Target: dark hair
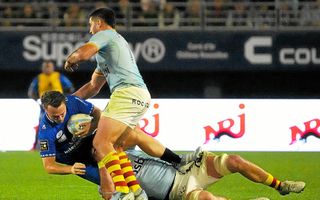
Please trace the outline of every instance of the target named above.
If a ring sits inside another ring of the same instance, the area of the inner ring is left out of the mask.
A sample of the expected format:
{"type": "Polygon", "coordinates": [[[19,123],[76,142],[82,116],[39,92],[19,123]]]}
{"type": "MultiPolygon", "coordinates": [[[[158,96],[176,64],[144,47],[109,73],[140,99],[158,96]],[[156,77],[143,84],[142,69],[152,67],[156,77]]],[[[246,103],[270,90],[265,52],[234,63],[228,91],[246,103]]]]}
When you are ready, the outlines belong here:
{"type": "Polygon", "coordinates": [[[88,16],[91,17],[97,17],[102,19],[102,20],[113,28],[115,28],[115,13],[112,9],[108,8],[100,8],[95,10],[88,16]]]}
{"type": "Polygon", "coordinates": [[[55,107],[55,108],[59,107],[62,103],[65,103],[66,99],[66,98],[61,92],[57,91],[46,91],[41,97],[41,102],[43,107],[46,108],[50,105],[51,106],[55,107]]]}

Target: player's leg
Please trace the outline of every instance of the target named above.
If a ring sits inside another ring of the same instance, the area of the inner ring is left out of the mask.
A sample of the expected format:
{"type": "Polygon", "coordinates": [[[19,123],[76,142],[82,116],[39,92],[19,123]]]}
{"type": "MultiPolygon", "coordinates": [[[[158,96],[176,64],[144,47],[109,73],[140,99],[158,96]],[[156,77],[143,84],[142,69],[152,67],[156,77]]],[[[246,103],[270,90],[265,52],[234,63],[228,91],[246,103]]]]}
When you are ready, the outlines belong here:
{"type": "Polygon", "coordinates": [[[155,157],[157,157],[165,161],[172,163],[180,163],[181,161],[181,157],[173,152],[169,149],[162,145],[159,141],[148,135],[143,132],[140,128],[136,127],[132,133],[132,135],[136,138],[134,139],[136,146],[137,144],[140,148],[142,150],[149,155],[155,157]]]}
{"type": "MultiPolygon", "coordinates": [[[[115,181],[120,180],[122,184],[126,186],[125,192],[127,192],[129,187],[134,194],[136,199],[147,199],[134,174],[131,166],[125,167],[125,170],[122,169],[119,157],[119,154],[115,153],[113,145],[117,145],[119,139],[127,137],[128,133],[132,131],[148,108],[150,100],[150,93],[145,89],[134,87],[130,87],[126,88],[122,88],[114,91],[111,96],[108,105],[103,112],[99,121],[98,128],[94,142],[94,148],[97,146],[104,157],[100,161],[100,166],[105,165],[110,174],[116,174],[109,172],[116,168],[118,173],[113,180],[115,181]]],[[[121,156],[125,155],[124,151],[121,156]]]]}
{"type": "Polygon", "coordinates": [[[214,195],[211,193],[207,191],[199,189],[195,190],[194,190],[188,193],[187,196],[186,200],[227,200],[227,198],[219,196],[214,195]]]}
{"type": "Polygon", "coordinates": [[[304,189],[305,185],[305,183],[300,181],[286,181],[282,182],[277,179],[272,175],[253,163],[242,158],[241,156],[237,155],[229,155],[226,160],[226,165],[229,171],[233,173],[234,173],[238,172],[253,182],[262,183],[271,187],[277,190],[283,195],[287,194],[291,192],[299,193],[304,189]]]}
{"type": "Polygon", "coordinates": [[[170,163],[174,164],[178,166],[180,165],[184,165],[190,162],[195,160],[200,153],[202,148],[198,148],[195,152],[189,154],[185,154],[181,156],[178,155],[169,149],[162,145],[159,141],[148,135],[143,132],[140,128],[136,127],[133,131],[131,131],[123,142],[122,145],[125,149],[132,146],[137,145],[146,153],[151,156],[160,158],[161,159],[170,163]]]}
{"type": "Polygon", "coordinates": [[[100,176],[101,180],[100,184],[102,192],[108,192],[112,191],[111,189],[112,185],[104,182],[103,180],[107,180],[106,169],[111,176],[115,187],[116,191],[122,193],[129,193],[129,188],[126,183],[125,178],[122,171],[118,154],[114,149],[113,145],[118,138],[127,131],[129,127],[122,123],[108,117],[102,115],[99,121],[97,131],[95,137],[93,141],[93,145],[96,151],[96,158],[98,159],[99,171],[100,176]]]}

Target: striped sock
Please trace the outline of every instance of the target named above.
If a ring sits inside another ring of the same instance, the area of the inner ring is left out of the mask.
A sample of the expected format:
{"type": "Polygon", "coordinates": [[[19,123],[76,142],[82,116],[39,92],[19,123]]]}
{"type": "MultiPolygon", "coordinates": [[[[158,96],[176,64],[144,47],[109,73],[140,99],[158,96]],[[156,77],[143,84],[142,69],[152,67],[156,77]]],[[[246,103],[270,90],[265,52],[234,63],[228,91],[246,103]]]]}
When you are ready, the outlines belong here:
{"type": "Polygon", "coordinates": [[[280,188],[280,186],[281,182],[275,178],[270,174],[268,174],[268,176],[265,182],[264,183],[264,184],[274,188],[277,190],[281,189],[280,188]]]}
{"type": "Polygon", "coordinates": [[[103,158],[98,164],[99,168],[106,167],[108,172],[111,176],[115,186],[116,191],[118,192],[125,193],[129,193],[129,188],[126,182],[123,174],[121,169],[119,157],[116,152],[111,152],[103,158]]]}
{"type": "Polygon", "coordinates": [[[117,155],[119,155],[120,163],[125,180],[131,191],[135,192],[139,189],[141,189],[141,188],[138,181],[137,180],[133,171],[133,169],[130,161],[127,156],[125,152],[121,152],[117,155]]]}

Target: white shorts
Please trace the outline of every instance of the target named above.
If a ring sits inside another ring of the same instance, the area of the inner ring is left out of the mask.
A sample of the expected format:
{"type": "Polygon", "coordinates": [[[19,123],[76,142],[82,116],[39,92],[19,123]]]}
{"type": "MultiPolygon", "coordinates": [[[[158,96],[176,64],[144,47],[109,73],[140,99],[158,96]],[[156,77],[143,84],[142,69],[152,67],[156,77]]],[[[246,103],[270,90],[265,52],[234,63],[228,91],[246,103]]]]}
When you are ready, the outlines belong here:
{"type": "Polygon", "coordinates": [[[151,99],[150,94],[147,89],[135,87],[131,86],[131,87],[116,89],[112,94],[109,102],[106,108],[103,110],[102,115],[103,116],[111,118],[121,122],[127,125],[133,129],[138,123],[147,110],[150,104],[151,99]]]}
{"type": "MultiPolygon", "coordinates": [[[[207,174],[207,166],[206,161],[208,156],[215,156],[213,165],[217,172],[222,175],[226,175],[231,173],[226,166],[226,160],[228,156],[227,154],[217,155],[213,153],[204,151],[200,162],[195,163],[193,162],[187,165],[186,168],[188,169],[186,174],[182,174],[178,172],[176,173],[176,177],[171,191],[169,195],[169,200],[185,200],[188,193],[192,191],[197,189],[201,190],[205,189],[210,185],[214,183],[220,179],[218,178],[214,178],[207,174]]],[[[199,193],[196,194],[199,195],[199,193]]]]}

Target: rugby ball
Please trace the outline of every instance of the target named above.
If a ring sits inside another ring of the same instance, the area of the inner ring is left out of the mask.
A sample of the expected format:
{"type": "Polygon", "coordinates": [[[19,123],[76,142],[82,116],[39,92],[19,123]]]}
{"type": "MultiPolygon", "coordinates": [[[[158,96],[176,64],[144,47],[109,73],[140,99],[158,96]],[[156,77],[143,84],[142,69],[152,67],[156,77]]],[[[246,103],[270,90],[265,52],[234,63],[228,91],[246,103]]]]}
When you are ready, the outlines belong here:
{"type": "Polygon", "coordinates": [[[74,135],[78,132],[84,129],[83,128],[81,125],[84,123],[87,123],[92,121],[93,117],[89,115],[80,113],[81,114],[75,114],[71,116],[67,123],[67,129],[70,130],[68,131],[74,135]]]}

